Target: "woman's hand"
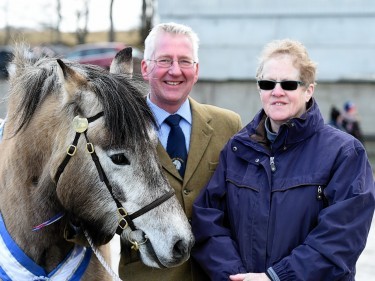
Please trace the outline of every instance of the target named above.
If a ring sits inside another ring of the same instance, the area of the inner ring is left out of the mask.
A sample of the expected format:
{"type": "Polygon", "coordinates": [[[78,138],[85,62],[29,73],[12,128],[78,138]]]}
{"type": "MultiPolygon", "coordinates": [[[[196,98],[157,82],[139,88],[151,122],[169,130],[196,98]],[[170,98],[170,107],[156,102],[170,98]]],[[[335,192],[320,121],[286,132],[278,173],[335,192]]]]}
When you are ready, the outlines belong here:
{"type": "Polygon", "coordinates": [[[270,281],[270,280],[265,273],[246,273],[242,274],[230,275],[229,277],[231,281],[270,281]]]}

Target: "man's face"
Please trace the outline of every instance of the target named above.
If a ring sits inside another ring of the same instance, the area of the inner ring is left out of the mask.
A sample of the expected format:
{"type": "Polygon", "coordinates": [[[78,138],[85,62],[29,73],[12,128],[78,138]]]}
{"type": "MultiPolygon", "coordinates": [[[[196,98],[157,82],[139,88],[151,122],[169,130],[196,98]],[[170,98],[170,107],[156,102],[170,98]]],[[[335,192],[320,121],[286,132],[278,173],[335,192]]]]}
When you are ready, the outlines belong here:
{"type": "Polygon", "coordinates": [[[171,113],[175,113],[187,98],[194,84],[197,82],[198,78],[199,67],[197,63],[190,68],[181,68],[177,62],[181,60],[194,60],[193,53],[193,46],[189,38],[184,35],[176,34],[162,33],[156,38],[155,47],[155,51],[150,61],[142,61],[142,74],[145,80],[149,82],[150,88],[150,97],[151,101],[168,112],[171,113]],[[154,60],[159,60],[161,59],[168,59],[174,61],[171,67],[159,67],[154,60]]]}

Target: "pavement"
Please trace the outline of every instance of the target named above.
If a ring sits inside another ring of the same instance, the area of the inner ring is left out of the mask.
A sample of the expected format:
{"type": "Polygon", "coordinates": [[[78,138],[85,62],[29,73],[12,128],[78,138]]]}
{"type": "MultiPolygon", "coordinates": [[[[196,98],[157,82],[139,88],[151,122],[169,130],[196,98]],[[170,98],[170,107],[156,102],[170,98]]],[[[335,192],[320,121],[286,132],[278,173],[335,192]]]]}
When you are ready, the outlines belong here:
{"type": "MultiPolygon", "coordinates": [[[[357,263],[357,268],[356,281],[364,281],[375,280],[375,220],[374,218],[370,232],[368,238],[367,244],[364,250],[357,263]]],[[[0,79],[0,118],[4,118],[6,114],[6,99],[8,88],[8,84],[6,79],[0,79]]],[[[110,242],[112,255],[112,262],[111,264],[114,271],[117,272],[119,259],[120,247],[119,237],[115,234],[115,238],[110,242]]]]}

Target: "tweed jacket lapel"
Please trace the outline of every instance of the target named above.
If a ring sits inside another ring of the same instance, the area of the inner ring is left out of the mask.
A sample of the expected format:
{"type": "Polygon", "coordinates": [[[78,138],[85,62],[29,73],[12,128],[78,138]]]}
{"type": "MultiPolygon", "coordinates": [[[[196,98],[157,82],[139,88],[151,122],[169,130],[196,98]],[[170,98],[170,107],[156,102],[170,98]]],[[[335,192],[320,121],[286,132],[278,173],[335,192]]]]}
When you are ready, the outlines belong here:
{"type": "Polygon", "coordinates": [[[185,174],[184,181],[184,185],[186,185],[194,173],[198,166],[208,146],[213,133],[213,128],[209,124],[212,118],[207,112],[201,105],[191,98],[189,98],[191,106],[192,112],[192,128],[188,158],[185,174]]]}
{"type": "Polygon", "coordinates": [[[171,160],[171,159],[166,151],[160,142],[159,140],[157,147],[157,153],[162,166],[166,171],[182,181],[182,179],[180,175],[171,160]]]}
{"type": "MultiPolygon", "coordinates": [[[[192,112],[192,128],[190,141],[190,145],[186,169],[184,179],[184,185],[186,185],[189,180],[192,176],[194,172],[197,168],[202,157],[204,153],[207,148],[213,132],[213,128],[208,124],[212,118],[193,98],[189,98],[190,103],[192,112]]],[[[172,162],[168,154],[164,148],[159,141],[157,148],[157,152],[159,156],[160,161],[165,170],[167,171],[175,177],[182,181],[182,179],[172,162]]]]}

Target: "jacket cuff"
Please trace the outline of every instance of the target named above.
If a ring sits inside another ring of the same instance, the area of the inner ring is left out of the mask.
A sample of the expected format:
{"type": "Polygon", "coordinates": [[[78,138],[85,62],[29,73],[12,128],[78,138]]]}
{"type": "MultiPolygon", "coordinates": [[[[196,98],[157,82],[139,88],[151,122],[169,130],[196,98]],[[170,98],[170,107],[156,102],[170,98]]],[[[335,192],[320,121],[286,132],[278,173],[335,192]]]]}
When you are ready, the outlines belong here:
{"type": "Polygon", "coordinates": [[[279,278],[278,277],[272,268],[271,266],[270,269],[269,267],[265,273],[270,280],[273,281],[279,281],[279,278]]]}
{"type": "Polygon", "coordinates": [[[288,280],[289,275],[288,274],[287,269],[280,263],[279,263],[267,269],[267,273],[270,274],[271,278],[272,281],[275,281],[288,280]]]}

